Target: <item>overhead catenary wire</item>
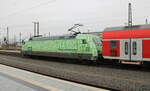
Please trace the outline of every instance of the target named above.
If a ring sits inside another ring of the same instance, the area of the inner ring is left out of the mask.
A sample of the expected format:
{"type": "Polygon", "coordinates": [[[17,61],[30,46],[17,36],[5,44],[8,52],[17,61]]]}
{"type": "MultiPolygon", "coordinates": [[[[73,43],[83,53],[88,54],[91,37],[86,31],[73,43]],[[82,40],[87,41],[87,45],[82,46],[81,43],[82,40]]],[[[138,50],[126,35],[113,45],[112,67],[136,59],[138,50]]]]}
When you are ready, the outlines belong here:
{"type": "Polygon", "coordinates": [[[2,20],[8,17],[16,15],[22,13],[26,11],[29,11],[35,8],[39,8],[40,6],[47,5],[51,3],[53,3],[57,1],[55,0],[48,0],[48,1],[40,3],[31,7],[20,10],[9,14],[5,16],[0,17],[0,20],[2,20]]]}

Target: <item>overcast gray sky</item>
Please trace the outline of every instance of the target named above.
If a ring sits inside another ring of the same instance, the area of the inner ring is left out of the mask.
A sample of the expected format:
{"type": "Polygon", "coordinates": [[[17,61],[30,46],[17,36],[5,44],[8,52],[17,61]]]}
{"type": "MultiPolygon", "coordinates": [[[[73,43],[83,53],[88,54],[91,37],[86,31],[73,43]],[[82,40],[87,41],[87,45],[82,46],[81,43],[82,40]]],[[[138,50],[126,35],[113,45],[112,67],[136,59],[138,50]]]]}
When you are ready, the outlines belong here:
{"type": "Polygon", "coordinates": [[[81,23],[85,26],[81,28],[81,32],[86,32],[89,28],[91,32],[98,31],[104,31],[102,30],[106,27],[119,26],[125,25],[126,22],[127,24],[128,8],[128,3],[132,1],[133,15],[133,23],[136,24],[144,24],[147,17],[148,17],[150,21],[150,0],[0,0],[0,31],[1,35],[3,35],[7,32],[3,30],[8,26],[9,26],[10,31],[10,35],[11,37],[15,35],[15,33],[18,37],[20,31],[22,33],[24,37],[29,35],[29,33],[33,33],[33,21],[39,21],[40,23],[40,34],[44,34],[50,32],[52,36],[53,35],[59,35],[68,33],[67,29],[74,25],[76,23],[81,23]]]}

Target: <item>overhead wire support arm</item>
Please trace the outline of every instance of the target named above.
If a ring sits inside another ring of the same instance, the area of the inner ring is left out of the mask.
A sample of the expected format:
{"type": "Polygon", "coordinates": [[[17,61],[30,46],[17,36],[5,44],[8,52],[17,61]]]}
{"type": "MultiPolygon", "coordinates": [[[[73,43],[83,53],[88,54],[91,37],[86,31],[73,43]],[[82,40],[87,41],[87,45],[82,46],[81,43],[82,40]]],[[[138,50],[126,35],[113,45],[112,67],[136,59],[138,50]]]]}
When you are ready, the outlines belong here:
{"type": "Polygon", "coordinates": [[[80,31],[77,32],[73,30],[81,26],[83,26],[83,24],[73,24],[75,25],[67,30],[73,32],[76,34],[81,33],[80,31]]]}

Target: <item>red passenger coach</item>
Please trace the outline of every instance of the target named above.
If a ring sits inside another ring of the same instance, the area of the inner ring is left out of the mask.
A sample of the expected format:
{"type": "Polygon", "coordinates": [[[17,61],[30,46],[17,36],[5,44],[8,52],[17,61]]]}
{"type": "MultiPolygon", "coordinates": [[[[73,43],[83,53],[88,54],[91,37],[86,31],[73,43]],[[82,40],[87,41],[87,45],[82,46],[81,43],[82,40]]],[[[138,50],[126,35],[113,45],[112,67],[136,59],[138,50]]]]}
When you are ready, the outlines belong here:
{"type": "Polygon", "coordinates": [[[109,59],[115,59],[131,61],[150,61],[150,25],[135,25],[137,26],[133,26],[129,27],[130,26],[120,27],[106,28],[102,34],[102,54],[104,58],[109,59]]]}

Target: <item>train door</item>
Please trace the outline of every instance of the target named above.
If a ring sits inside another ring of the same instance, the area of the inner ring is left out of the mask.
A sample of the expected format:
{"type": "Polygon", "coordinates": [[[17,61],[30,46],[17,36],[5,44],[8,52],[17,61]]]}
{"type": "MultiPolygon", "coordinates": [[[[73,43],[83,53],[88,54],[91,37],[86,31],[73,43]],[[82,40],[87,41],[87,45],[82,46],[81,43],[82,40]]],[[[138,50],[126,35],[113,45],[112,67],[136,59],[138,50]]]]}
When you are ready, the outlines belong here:
{"type": "Polygon", "coordinates": [[[120,59],[126,60],[130,60],[131,56],[130,55],[130,41],[132,40],[128,39],[124,39],[120,40],[120,59]]]}
{"type": "Polygon", "coordinates": [[[142,40],[140,39],[124,39],[120,41],[120,59],[127,60],[137,61],[138,59],[138,61],[141,60],[142,62],[142,40]]]}
{"type": "Polygon", "coordinates": [[[131,60],[135,61],[139,60],[137,61],[142,61],[142,40],[140,39],[131,39],[131,60]]]}

